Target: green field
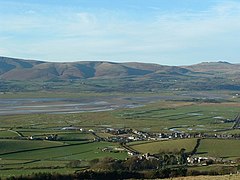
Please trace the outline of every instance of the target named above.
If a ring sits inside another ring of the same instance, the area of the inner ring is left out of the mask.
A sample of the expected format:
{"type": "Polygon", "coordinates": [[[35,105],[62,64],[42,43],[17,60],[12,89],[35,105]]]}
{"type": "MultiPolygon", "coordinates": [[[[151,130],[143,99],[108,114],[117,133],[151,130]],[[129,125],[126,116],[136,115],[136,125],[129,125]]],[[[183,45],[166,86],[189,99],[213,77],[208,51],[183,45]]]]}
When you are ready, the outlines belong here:
{"type": "Polygon", "coordinates": [[[129,143],[130,147],[142,153],[159,154],[157,153],[164,152],[181,152],[179,151],[183,148],[186,149],[187,152],[191,152],[194,148],[196,144],[197,139],[180,139],[176,140],[171,140],[161,141],[151,142],[135,143],[129,143]]]}
{"type": "Polygon", "coordinates": [[[35,149],[51,147],[58,146],[62,146],[63,143],[59,142],[51,141],[37,141],[23,140],[19,140],[3,139],[5,140],[0,140],[0,155],[4,155],[5,153],[9,153],[21,151],[31,149],[35,149]]]}
{"type": "Polygon", "coordinates": [[[224,158],[235,159],[240,157],[240,141],[238,140],[230,140],[212,139],[203,139],[200,144],[199,148],[198,149],[198,154],[202,156],[208,156],[213,157],[224,158]]]}
{"type": "Polygon", "coordinates": [[[3,138],[12,138],[17,137],[19,136],[15,133],[10,131],[4,130],[0,130],[0,137],[3,138]]]}
{"type": "Polygon", "coordinates": [[[56,169],[52,168],[54,169],[49,168],[27,169],[22,169],[18,168],[20,169],[1,170],[1,177],[4,178],[9,178],[15,176],[25,176],[33,174],[42,173],[63,174],[72,174],[76,171],[81,169],[80,168],[76,169],[68,168],[62,168],[56,169]]]}
{"type": "Polygon", "coordinates": [[[123,159],[127,157],[126,153],[118,153],[102,152],[101,149],[105,147],[118,147],[118,144],[116,144],[105,142],[81,142],[73,144],[61,144],[58,142],[54,142],[49,144],[45,144],[45,142],[39,141],[41,142],[35,141],[22,141],[18,142],[8,142],[8,144],[4,143],[1,147],[9,147],[6,149],[2,149],[1,158],[4,159],[28,160],[70,160],[88,160],[105,157],[107,156],[116,158],[123,159]],[[33,143],[32,145],[31,147],[31,143],[33,143]]]}

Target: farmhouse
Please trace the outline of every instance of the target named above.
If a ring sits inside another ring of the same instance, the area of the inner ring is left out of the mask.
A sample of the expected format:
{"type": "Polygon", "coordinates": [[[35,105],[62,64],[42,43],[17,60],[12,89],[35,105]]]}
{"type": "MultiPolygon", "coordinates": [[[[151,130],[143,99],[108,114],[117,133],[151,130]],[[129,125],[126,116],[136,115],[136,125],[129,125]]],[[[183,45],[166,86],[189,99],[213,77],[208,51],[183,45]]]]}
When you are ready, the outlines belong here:
{"type": "Polygon", "coordinates": [[[152,160],[155,159],[153,160],[158,160],[160,159],[154,156],[155,155],[150,155],[150,153],[145,153],[147,154],[144,154],[139,157],[141,159],[152,160]]]}
{"type": "Polygon", "coordinates": [[[137,156],[139,154],[137,153],[132,151],[128,151],[128,155],[133,156],[137,156]]]}
{"type": "Polygon", "coordinates": [[[205,166],[214,163],[212,162],[216,162],[216,158],[206,157],[188,157],[187,159],[187,163],[190,164],[197,164],[205,166]]]}

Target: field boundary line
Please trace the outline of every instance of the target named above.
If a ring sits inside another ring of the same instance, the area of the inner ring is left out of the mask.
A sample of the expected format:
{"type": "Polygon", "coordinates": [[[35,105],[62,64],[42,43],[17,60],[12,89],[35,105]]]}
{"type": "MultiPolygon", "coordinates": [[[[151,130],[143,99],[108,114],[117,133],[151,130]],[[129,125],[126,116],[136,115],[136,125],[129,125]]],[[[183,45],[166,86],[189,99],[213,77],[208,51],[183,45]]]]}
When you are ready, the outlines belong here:
{"type": "Polygon", "coordinates": [[[24,137],[24,136],[21,132],[12,130],[13,129],[8,129],[9,132],[12,132],[16,134],[20,137],[24,137]]]}
{"type": "Polygon", "coordinates": [[[190,155],[192,156],[196,154],[201,143],[201,140],[203,139],[197,139],[196,145],[195,146],[190,155]]]}

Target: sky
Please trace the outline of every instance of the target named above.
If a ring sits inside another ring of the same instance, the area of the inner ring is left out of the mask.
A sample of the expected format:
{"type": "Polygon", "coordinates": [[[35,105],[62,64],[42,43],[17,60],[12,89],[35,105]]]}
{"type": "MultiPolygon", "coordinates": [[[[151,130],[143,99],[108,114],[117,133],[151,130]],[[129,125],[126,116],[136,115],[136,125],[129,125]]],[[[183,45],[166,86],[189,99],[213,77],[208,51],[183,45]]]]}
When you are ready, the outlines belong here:
{"type": "Polygon", "coordinates": [[[133,62],[155,63],[169,65],[186,65],[212,61],[227,61],[233,63],[240,63],[240,0],[0,0],[0,56],[14,57],[28,59],[42,60],[56,62],[68,62],[86,60],[101,60],[117,62],[133,62]]]}

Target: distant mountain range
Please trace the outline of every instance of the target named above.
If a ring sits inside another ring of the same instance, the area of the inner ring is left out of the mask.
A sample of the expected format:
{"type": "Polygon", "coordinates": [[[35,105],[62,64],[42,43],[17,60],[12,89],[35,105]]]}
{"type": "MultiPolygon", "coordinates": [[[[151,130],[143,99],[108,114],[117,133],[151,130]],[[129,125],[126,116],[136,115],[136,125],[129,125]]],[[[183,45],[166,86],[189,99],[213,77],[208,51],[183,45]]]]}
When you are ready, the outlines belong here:
{"type": "Polygon", "coordinates": [[[194,89],[202,88],[219,89],[219,88],[237,90],[235,89],[240,89],[239,84],[240,86],[240,64],[233,64],[226,62],[206,62],[189,66],[166,66],[155,64],[130,62],[128,63],[118,63],[98,61],[85,61],[61,63],[27,60],[5,57],[0,57],[0,81],[42,81],[46,82],[57,81],[67,81],[71,80],[75,81],[80,80],[95,80],[104,79],[121,80],[122,84],[126,86],[125,79],[128,85],[131,78],[131,82],[135,82],[136,86],[140,86],[145,85],[151,89],[171,88],[186,89],[189,85],[194,89]]]}

